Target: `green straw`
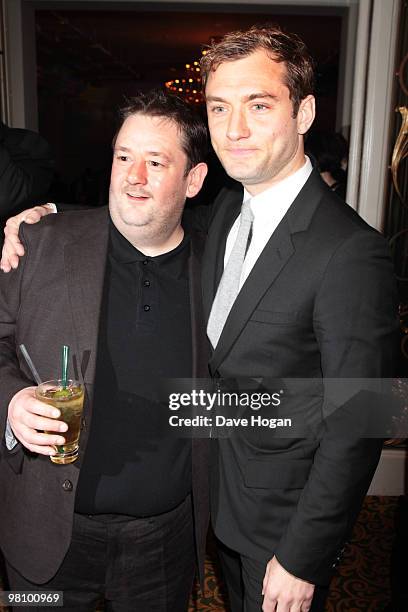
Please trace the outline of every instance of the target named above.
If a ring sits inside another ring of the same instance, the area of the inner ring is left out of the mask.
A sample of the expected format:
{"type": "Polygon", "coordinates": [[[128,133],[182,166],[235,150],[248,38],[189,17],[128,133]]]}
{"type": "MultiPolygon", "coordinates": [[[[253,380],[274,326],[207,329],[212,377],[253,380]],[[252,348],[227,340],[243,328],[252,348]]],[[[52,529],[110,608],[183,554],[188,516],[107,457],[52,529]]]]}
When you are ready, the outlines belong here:
{"type": "Polygon", "coordinates": [[[69,346],[63,344],[61,356],[62,360],[62,383],[63,389],[67,389],[67,378],[68,368],[69,350],[69,346]]]}

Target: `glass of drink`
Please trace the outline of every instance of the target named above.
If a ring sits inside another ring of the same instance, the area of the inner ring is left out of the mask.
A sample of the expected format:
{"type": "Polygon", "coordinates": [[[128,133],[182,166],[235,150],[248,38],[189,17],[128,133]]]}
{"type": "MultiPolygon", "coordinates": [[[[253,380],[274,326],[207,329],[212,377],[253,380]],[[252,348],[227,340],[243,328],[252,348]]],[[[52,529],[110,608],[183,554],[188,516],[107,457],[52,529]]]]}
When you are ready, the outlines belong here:
{"type": "MultiPolygon", "coordinates": [[[[74,462],[78,457],[79,439],[84,399],[84,387],[80,382],[73,380],[68,380],[65,389],[62,380],[50,380],[39,385],[36,389],[35,393],[37,399],[59,409],[61,413],[59,419],[68,424],[68,430],[61,434],[65,439],[65,444],[53,446],[57,454],[50,456],[51,461],[57,464],[68,464],[74,462]]],[[[56,433],[54,432],[45,432],[48,433],[56,433]]]]}

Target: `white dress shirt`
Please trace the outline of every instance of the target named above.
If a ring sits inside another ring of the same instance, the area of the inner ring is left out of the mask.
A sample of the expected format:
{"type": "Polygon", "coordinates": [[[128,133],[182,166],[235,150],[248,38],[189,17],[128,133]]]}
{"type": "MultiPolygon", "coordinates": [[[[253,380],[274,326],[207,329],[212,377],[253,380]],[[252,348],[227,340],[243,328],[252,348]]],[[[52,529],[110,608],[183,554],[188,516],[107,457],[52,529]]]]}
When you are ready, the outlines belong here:
{"type": "MultiPolygon", "coordinates": [[[[241,288],[270,238],[308,179],[313,169],[312,164],[307,156],[304,165],[294,173],[256,196],[251,196],[245,188],[243,202],[251,198],[251,209],[254,215],[251,242],[243,266],[240,283],[241,288]]],[[[224,267],[226,266],[238,233],[240,218],[240,214],[232,226],[227,239],[224,260],[224,267]]]]}

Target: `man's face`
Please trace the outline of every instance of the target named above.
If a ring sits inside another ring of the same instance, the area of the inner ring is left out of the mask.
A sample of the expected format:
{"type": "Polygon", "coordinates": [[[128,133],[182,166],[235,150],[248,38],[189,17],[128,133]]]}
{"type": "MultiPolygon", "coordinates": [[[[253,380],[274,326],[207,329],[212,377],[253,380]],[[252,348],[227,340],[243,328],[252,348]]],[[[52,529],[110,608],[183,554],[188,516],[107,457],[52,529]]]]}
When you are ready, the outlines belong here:
{"type": "Polygon", "coordinates": [[[199,164],[186,175],[187,157],[180,144],[181,136],[177,126],[174,122],[165,118],[137,114],[129,117],[125,120],[118,134],[115,144],[111,175],[109,206],[112,220],[120,232],[132,242],[136,239],[137,245],[154,245],[166,240],[180,229],[179,223],[186,197],[192,197],[199,191],[205,175],[197,181],[197,170],[205,164],[199,164]]]}
{"type": "Polygon", "coordinates": [[[207,111],[212,144],[215,151],[226,171],[231,177],[243,184],[253,196],[296,171],[304,164],[303,134],[309,129],[314,117],[314,98],[310,95],[302,101],[297,116],[293,118],[293,106],[285,80],[286,68],[284,64],[273,61],[264,50],[259,50],[242,59],[223,63],[214,72],[210,72],[206,86],[207,111]]]}

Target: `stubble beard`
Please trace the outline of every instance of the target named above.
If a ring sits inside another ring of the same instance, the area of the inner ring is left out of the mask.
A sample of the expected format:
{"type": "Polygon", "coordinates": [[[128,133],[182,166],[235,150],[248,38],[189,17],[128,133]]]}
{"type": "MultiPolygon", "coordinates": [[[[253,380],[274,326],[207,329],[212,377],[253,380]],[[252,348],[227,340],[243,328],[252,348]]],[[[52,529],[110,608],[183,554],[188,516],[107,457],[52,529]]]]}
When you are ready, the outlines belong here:
{"type": "Polygon", "coordinates": [[[145,210],[142,218],[134,218],[133,211],[131,206],[121,206],[121,202],[114,198],[111,193],[109,205],[111,217],[113,222],[117,228],[136,248],[149,247],[166,241],[178,227],[184,206],[184,203],[170,215],[170,211],[166,214],[155,216],[153,210],[145,210]]]}
{"type": "Polygon", "coordinates": [[[223,166],[228,176],[246,186],[272,183],[276,180],[277,182],[286,177],[280,175],[285,174],[285,168],[289,165],[292,158],[286,159],[288,158],[282,156],[280,160],[275,160],[271,163],[266,160],[261,160],[251,168],[250,164],[242,164],[242,166],[233,168],[233,163],[228,169],[229,163],[222,163],[223,166]]]}

